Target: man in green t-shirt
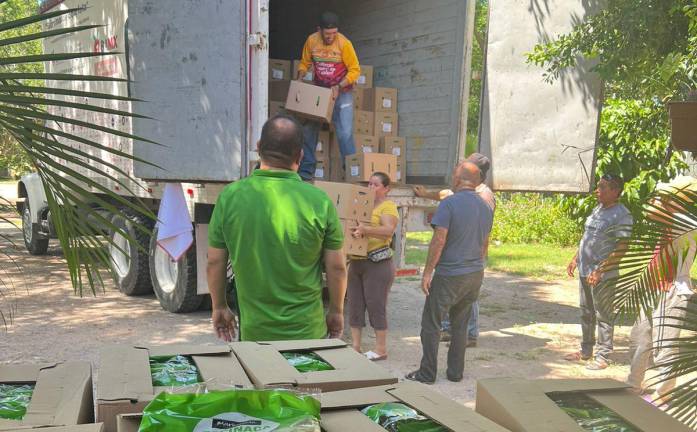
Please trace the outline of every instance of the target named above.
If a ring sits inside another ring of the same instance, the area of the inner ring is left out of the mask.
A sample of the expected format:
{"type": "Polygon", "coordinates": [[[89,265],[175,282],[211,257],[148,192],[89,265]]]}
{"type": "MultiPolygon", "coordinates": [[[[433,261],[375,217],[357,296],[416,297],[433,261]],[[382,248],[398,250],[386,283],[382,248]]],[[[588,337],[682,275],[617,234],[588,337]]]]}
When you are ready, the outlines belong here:
{"type": "Polygon", "coordinates": [[[303,182],[296,172],[302,157],[303,135],[301,126],[292,117],[280,115],[268,120],[262,130],[261,140],[257,144],[262,165],[251,176],[228,185],[218,197],[209,226],[207,277],[213,305],[212,318],[214,328],[219,338],[230,342],[235,335],[235,317],[227,305],[225,290],[228,257],[235,274],[240,315],[240,339],[253,341],[311,339],[341,336],[343,329],[343,306],[346,287],[346,271],[342,228],[333,204],[324,192],[310,184],[303,182]],[[325,318],[323,309],[321,275],[323,265],[326,272],[330,301],[329,310],[325,318]]]}

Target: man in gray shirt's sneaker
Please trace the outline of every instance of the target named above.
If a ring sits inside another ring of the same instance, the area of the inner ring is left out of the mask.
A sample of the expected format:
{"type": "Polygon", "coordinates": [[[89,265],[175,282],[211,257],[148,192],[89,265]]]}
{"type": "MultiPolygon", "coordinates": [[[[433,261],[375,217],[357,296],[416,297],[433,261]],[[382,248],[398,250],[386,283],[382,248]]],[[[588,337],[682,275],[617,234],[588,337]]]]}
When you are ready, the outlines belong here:
{"type": "Polygon", "coordinates": [[[604,174],[598,183],[596,193],[599,204],[586,221],[584,233],[577,253],[567,267],[567,272],[570,277],[574,277],[574,271],[578,267],[580,283],[579,287],[582,334],[581,350],[567,354],[564,358],[570,361],[593,360],[586,365],[586,369],[595,370],[605,369],[608,365],[609,357],[613,350],[614,319],[612,310],[599,299],[595,288],[601,280],[618,275],[602,272],[601,264],[613,254],[617,256],[622,252],[616,247],[617,237],[627,237],[631,234],[632,216],[626,207],[618,202],[623,189],[623,181],[619,176],[612,174],[604,174]],[[596,322],[597,324],[597,346],[596,343],[596,322]],[[594,345],[596,345],[594,358],[594,345]]]}

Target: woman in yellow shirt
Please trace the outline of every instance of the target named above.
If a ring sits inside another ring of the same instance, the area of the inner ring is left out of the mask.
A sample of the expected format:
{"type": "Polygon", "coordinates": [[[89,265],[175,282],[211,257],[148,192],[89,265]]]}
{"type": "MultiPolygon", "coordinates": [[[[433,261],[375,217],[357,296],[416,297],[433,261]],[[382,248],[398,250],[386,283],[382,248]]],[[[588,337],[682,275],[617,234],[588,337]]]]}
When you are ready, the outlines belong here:
{"type": "Polygon", "coordinates": [[[359,224],[352,233],[355,238],[368,237],[368,257],[351,257],[348,274],[349,321],[354,349],[361,353],[361,335],[365,322],[365,312],[367,308],[370,323],[376,334],[376,347],[364,354],[371,360],[383,360],[387,358],[387,329],[386,308],[388,293],[395,278],[395,271],[390,244],[398,223],[398,214],[396,204],[387,198],[390,188],[390,178],[386,173],[376,172],[371,177],[368,184],[369,188],[375,192],[375,206],[372,213],[370,226],[359,224]]]}

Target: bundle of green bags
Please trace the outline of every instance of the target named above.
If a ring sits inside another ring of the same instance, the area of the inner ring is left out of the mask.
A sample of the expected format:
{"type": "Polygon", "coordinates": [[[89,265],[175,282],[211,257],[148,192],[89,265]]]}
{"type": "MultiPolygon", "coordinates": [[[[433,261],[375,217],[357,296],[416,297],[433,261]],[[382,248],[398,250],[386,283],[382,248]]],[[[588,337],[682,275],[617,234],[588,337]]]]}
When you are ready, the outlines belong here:
{"type": "Polygon", "coordinates": [[[12,420],[22,420],[25,416],[27,407],[31,399],[35,385],[27,384],[16,385],[12,384],[0,384],[0,418],[12,420]]]}
{"type": "Polygon", "coordinates": [[[421,415],[416,411],[403,403],[381,403],[365,407],[361,412],[390,432],[446,432],[449,430],[436,422],[421,415]]]}
{"type": "Polygon", "coordinates": [[[547,394],[559,407],[575,420],[578,425],[586,431],[591,432],[640,432],[616,413],[585,395],[580,393],[564,392],[556,392],[547,394]]]}

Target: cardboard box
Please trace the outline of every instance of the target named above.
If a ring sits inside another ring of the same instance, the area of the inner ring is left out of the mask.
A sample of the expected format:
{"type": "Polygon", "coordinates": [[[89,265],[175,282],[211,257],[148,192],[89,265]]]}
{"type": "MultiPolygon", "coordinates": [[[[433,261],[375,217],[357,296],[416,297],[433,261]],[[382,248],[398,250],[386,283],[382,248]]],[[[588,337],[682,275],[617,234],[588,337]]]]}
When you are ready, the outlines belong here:
{"type": "Polygon", "coordinates": [[[287,99],[289,91],[290,85],[290,81],[286,80],[279,80],[277,81],[269,81],[268,86],[268,100],[272,101],[285,103],[287,99]]]}
{"type": "Polygon", "coordinates": [[[93,423],[94,419],[91,364],[87,362],[67,362],[47,364],[16,364],[0,365],[0,383],[9,384],[19,384],[34,383],[35,387],[24,418],[20,420],[0,419],[0,431],[5,431],[17,429],[29,429],[37,427],[75,425],[89,423],[93,423]]]}
{"type": "Polygon", "coordinates": [[[365,89],[356,87],[352,91],[353,98],[354,104],[354,110],[361,110],[363,109],[363,105],[364,95],[365,89]]]}
{"type": "MultiPolygon", "coordinates": [[[[103,423],[98,423],[96,424],[87,424],[67,426],[49,427],[41,427],[37,429],[28,428],[14,429],[10,429],[6,432],[27,432],[31,431],[38,432],[103,432],[103,423]]],[[[137,432],[138,428],[137,426],[134,432],[137,432]]]]}
{"type": "Polygon", "coordinates": [[[289,60],[269,59],[268,66],[269,64],[269,82],[279,80],[291,80],[291,63],[289,60]]]}
{"type": "Polygon", "coordinates": [[[343,227],[344,243],[343,250],[348,255],[359,256],[363,257],[367,256],[369,239],[367,237],[359,238],[354,238],[352,234],[353,231],[359,222],[354,219],[341,219],[342,227],[343,227]]]}
{"type": "Polygon", "coordinates": [[[399,159],[406,161],[406,141],[404,137],[394,136],[384,136],[380,138],[380,144],[379,149],[380,153],[393,154],[399,159]]]}
{"type": "Polygon", "coordinates": [[[331,123],[334,106],[331,89],[318,86],[295,80],[290,83],[289,93],[285,104],[286,110],[294,112],[299,115],[313,119],[331,123]]]}
{"type": "Polygon", "coordinates": [[[330,138],[330,156],[329,160],[330,170],[330,181],[335,182],[343,182],[345,178],[344,160],[341,156],[341,152],[338,141],[336,137],[335,133],[331,133],[330,138]]]}
{"type": "Polygon", "coordinates": [[[423,415],[432,419],[454,432],[507,432],[507,430],[486,418],[419,383],[403,382],[398,384],[360,389],[333,392],[322,395],[321,427],[324,432],[347,432],[351,431],[372,432],[380,432],[386,430],[361,413],[361,409],[374,404],[396,402],[406,404],[423,415]]]}
{"type": "Polygon", "coordinates": [[[371,88],[373,85],[373,66],[364,65],[360,65],[361,71],[359,77],[355,83],[356,87],[363,88],[371,88]]]}
{"type": "Polygon", "coordinates": [[[169,387],[153,387],[149,361],[150,356],[163,356],[186,355],[191,357],[208,389],[227,389],[232,385],[251,386],[251,382],[240,364],[227,345],[210,346],[196,345],[131,346],[127,345],[111,345],[103,348],[100,353],[100,368],[96,400],[98,421],[103,422],[105,432],[116,432],[116,415],[126,413],[140,413],[149,402],[160,392],[169,389],[169,387]]]}
{"type": "Polygon", "coordinates": [[[353,182],[365,182],[369,181],[371,175],[375,172],[384,172],[392,179],[397,177],[397,157],[391,154],[375,153],[352,154],[346,158],[346,181],[353,182]]]}
{"type": "Polygon", "coordinates": [[[514,378],[494,378],[478,380],[476,394],[476,411],[513,432],[585,432],[582,428],[546,394],[554,392],[571,392],[582,393],[613,411],[633,425],[638,430],[644,432],[668,431],[675,432],[687,432],[691,429],[645,401],[630,391],[627,385],[611,379],[551,379],[529,380],[514,378]]]}
{"type": "Polygon", "coordinates": [[[371,135],[354,134],[354,141],[357,154],[358,153],[375,153],[379,152],[379,137],[371,135]]]}
{"type": "Polygon", "coordinates": [[[365,222],[370,222],[372,213],[374,206],[375,194],[367,187],[353,184],[328,182],[315,182],[315,186],[325,191],[336,207],[339,218],[365,222]]]}
{"type": "Polygon", "coordinates": [[[254,384],[259,387],[279,385],[290,385],[303,388],[318,388],[325,392],[397,383],[397,378],[380,366],[371,361],[341,340],[335,339],[262,342],[232,342],[231,347],[254,384]],[[300,373],[280,354],[287,351],[311,351],[330,364],[335,370],[300,373]]]}
{"type": "Polygon", "coordinates": [[[396,171],[394,180],[391,177],[391,185],[402,185],[406,183],[406,163],[402,163],[398,158],[396,171]]]}
{"type": "MultiPolygon", "coordinates": [[[[315,157],[317,161],[328,161],[330,153],[331,143],[330,145],[331,133],[328,131],[320,131],[318,135],[318,139],[316,148],[315,153],[315,157]]],[[[326,168],[329,168],[328,164],[326,168]]]]}
{"type": "Polygon", "coordinates": [[[314,178],[318,180],[328,180],[329,176],[329,171],[328,164],[324,161],[317,161],[315,167],[315,171],[314,178]]]}
{"type": "Polygon", "coordinates": [[[374,135],[373,133],[375,125],[375,118],[374,113],[368,111],[360,110],[354,110],[354,125],[353,129],[355,134],[370,135],[374,135]]]}
{"type": "Polygon", "coordinates": [[[285,102],[269,101],[268,104],[269,117],[272,117],[279,114],[283,114],[286,112],[285,107],[285,102]]]}
{"type": "MultiPolygon", "coordinates": [[[[294,60],[292,66],[292,74],[291,79],[296,79],[300,63],[300,60],[294,60]]],[[[313,82],[313,77],[312,66],[311,66],[306,73],[303,78],[303,81],[309,82],[313,82]]]]}
{"type": "Polygon", "coordinates": [[[362,109],[364,110],[376,112],[388,112],[397,113],[397,92],[397,88],[377,87],[373,88],[364,89],[362,97],[362,109]]]}
{"type": "Polygon", "coordinates": [[[382,112],[376,112],[374,116],[374,134],[381,137],[386,136],[397,136],[399,124],[398,123],[398,114],[394,113],[382,112]]]}

